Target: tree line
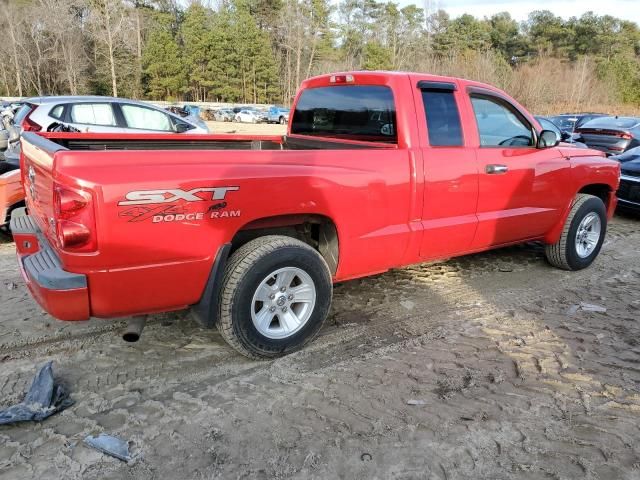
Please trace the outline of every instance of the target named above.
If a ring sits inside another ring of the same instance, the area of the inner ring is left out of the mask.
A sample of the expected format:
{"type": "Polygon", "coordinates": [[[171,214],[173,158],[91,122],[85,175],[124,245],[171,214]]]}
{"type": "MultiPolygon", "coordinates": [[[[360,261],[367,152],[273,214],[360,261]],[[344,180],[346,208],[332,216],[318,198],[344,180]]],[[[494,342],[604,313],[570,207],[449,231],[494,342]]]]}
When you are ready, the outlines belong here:
{"type": "Polygon", "coordinates": [[[357,0],[243,0],[193,1],[186,5],[179,0],[0,0],[0,30],[4,37],[0,47],[4,67],[0,76],[0,95],[96,94],[165,100],[289,103],[302,79],[311,75],[341,70],[384,69],[418,71],[455,75],[490,82],[510,91],[529,107],[541,111],[559,107],[587,109],[591,106],[626,105],[631,109],[640,105],[640,30],[637,24],[611,16],[589,13],[565,20],[548,11],[533,11],[525,22],[517,22],[507,12],[480,19],[468,14],[452,19],[445,11],[431,9],[431,0],[424,1],[425,9],[412,5],[401,8],[394,1],[357,0]]]}

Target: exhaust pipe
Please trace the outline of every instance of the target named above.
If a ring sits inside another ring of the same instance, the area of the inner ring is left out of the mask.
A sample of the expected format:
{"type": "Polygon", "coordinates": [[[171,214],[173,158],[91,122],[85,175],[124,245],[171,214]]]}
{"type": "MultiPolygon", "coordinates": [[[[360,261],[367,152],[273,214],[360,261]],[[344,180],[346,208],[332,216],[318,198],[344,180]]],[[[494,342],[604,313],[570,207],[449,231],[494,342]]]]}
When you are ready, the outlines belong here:
{"type": "Polygon", "coordinates": [[[127,321],[127,325],[124,332],[122,336],[123,340],[127,342],[137,342],[140,338],[142,332],[145,326],[147,317],[143,315],[144,316],[135,316],[127,321]]]}

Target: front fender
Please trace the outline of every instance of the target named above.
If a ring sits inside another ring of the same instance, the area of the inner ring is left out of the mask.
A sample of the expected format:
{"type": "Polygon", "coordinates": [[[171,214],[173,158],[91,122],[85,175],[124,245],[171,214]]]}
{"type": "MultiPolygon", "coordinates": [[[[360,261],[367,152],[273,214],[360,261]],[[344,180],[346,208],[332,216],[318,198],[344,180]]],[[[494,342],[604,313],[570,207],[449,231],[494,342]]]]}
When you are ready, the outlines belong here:
{"type": "Polygon", "coordinates": [[[556,243],[560,237],[575,198],[579,193],[597,193],[605,202],[607,210],[607,218],[611,220],[617,205],[617,199],[615,193],[618,189],[620,174],[620,166],[618,162],[594,155],[585,155],[571,158],[571,171],[572,185],[569,190],[570,194],[562,211],[558,221],[544,238],[544,242],[548,244],[556,243]]]}

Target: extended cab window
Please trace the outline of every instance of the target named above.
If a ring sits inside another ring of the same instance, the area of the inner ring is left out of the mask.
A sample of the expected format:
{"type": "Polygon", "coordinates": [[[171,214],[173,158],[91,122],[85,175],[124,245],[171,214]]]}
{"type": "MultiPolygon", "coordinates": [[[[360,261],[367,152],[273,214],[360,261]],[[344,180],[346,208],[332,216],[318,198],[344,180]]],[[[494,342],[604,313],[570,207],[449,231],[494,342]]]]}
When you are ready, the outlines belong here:
{"type": "Polygon", "coordinates": [[[71,119],[72,123],[91,125],[112,126],[116,126],[116,121],[111,104],[105,103],[87,104],[73,104],[71,107],[71,119]]]}
{"type": "Polygon", "coordinates": [[[516,110],[505,102],[493,97],[480,95],[472,95],[471,99],[478,127],[481,146],[526,147],[535,145],[532,127],[526,121],[516,110]]]}
{"type": "Polygon", "coordinates": [[[291,133],[298,134],[356,140],[391,143],[397,143],[396,113],[392,90],[384,86],[342,85],[338,86],[311,88],[303,91],[297,103],[291,126],[291,133]]]}
{"type": "Polygon", "coordinates": [[[422,89],[422,96],[426,117],[429,140],[430,146],[463,146],[463,141],[459,112],[453,91],[440,90],[422,89]]]}

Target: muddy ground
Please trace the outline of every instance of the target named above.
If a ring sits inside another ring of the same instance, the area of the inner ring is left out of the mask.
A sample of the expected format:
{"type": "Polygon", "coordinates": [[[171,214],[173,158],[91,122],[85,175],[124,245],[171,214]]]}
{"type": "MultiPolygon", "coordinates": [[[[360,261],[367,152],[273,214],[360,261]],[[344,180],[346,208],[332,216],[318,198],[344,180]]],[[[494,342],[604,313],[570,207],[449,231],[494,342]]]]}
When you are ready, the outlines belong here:
{"type": "Polygon", "coordinates": [[[573,273],[556,270],[545,263],[541,247],[534,244],[399,270],[337,286],[330,320],[315,343],[303,351],[272,362],[250,362],[225,345],[216,331],[201,328],[183,313],[153,317],[138,344],[124,344],[117,335],[122,323],[96,320],[81,324],[57,322],[42,312],[28,294],[19,275],[12,242],[0,241],[0,407],[20,401],[37,367],[52,359],[57,373],[71,391],[75,406],[41,423],[0,427],[0,479],[336,479],[640,479],[640,298],[638,294],[640,225],[638,217],[616,216],[601,255],[590,269],[573,273]],[[83,446],[84,436],[104,432],[129,440],[136,459],[129,465],[83,446]],[[575,307],[582,302],[607,308],[605,313],[575,307]]]}

